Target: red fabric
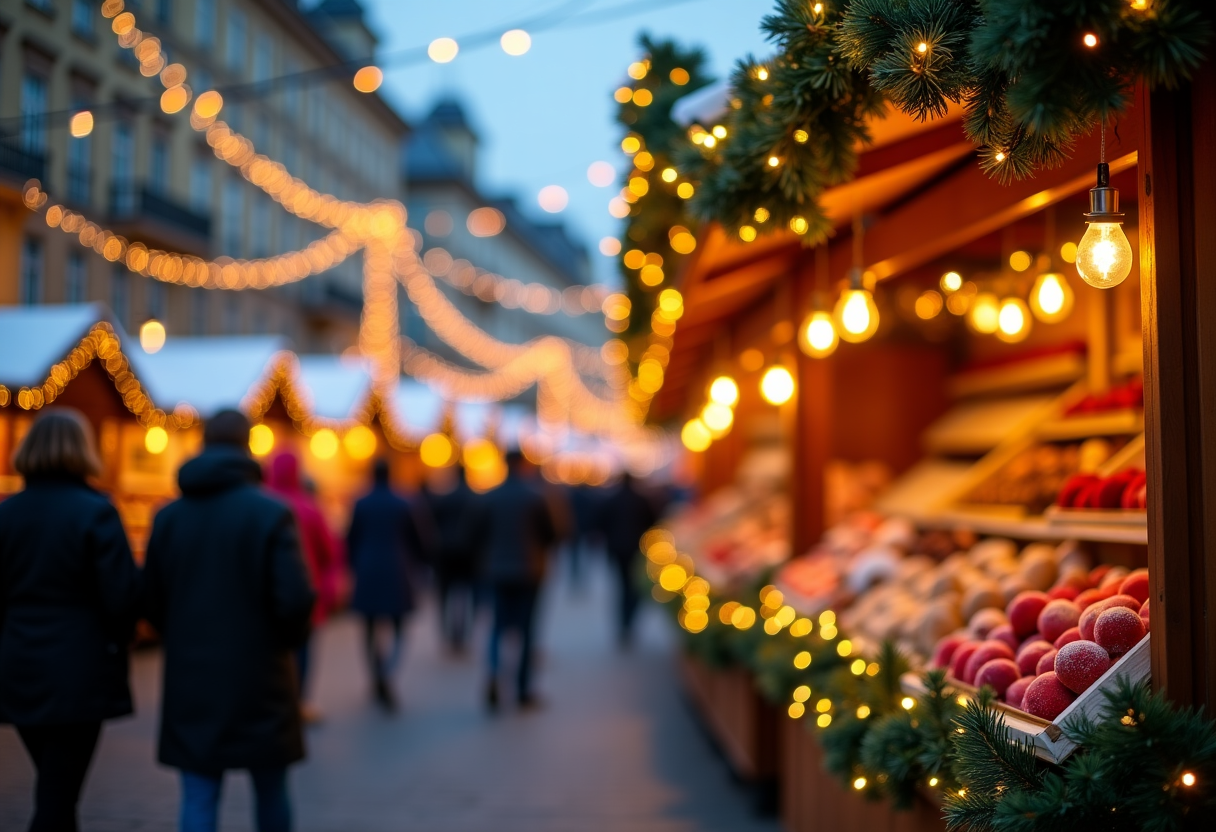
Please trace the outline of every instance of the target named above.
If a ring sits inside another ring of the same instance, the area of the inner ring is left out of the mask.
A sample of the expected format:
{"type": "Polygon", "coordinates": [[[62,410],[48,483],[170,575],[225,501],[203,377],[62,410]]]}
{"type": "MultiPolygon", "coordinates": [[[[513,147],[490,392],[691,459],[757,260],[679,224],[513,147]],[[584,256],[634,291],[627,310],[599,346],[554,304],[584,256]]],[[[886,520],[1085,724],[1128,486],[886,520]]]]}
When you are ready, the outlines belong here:
{"type": "Polygon", "coordinates": [[[298,458],[292,453],[281,453],[271,461],[266,479],[268,489],[291,505],[299,527],[301,547],[317,596],[313,614],[313,624],[319,624],[338,606],[342,578],[344,557],[339,543],[330,530],[314,498],[305,491],[301,484],[298,458]]]}

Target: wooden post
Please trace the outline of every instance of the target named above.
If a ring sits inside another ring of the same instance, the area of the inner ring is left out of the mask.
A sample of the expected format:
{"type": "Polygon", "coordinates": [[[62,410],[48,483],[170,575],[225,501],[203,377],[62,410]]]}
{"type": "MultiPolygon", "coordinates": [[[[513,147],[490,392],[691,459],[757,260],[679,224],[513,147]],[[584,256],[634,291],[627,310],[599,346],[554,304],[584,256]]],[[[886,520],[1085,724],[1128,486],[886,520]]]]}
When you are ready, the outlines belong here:
{"type": "Polygon", "coordinates": [[[1216,342],[1216,150],[1216,67],[1210,59],[1197,73],[1192,83],[1179,89],[1140,93],[1143,130],[1139,161],[1141,273],[1145,360],[1146,456],[1149,482],[1148,517],[1154,685],[1179,704],[1204,706],[1210,716],[1216,714],[1216,342]]]}

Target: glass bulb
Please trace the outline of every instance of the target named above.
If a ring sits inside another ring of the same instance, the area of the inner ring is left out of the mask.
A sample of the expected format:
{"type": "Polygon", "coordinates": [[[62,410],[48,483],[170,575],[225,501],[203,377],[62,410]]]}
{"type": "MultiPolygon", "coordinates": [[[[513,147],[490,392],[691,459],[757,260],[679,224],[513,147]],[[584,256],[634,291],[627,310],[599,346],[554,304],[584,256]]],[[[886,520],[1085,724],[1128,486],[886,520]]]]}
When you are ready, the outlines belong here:
{"type": "Polygon", "coordinates": [[[788,370],[780,366],[772,366],[766,371],[761,380],[760,388],[763,398],[772,405],[781,405],[789,401],[793,397],[795,385],[793,377],[788,370]]]}
{"type": "Polygon", "coordinates": [[[1130,273],[1132,265],[1132,250],[1129,242],[1119,223],[1091,222],[1077,247],[1076,264],[1078,273],[1089,284],[1098,288],[1110,288],[1123,282],[1130,273]]]}
{"type": "Polygon", "coordinates": [[[711,402],[704,407],[699,419],[709,430],[714,439],[719,438],[729,432],[733,422],[733,411],[728,405],[711,402]]]}
{"type": "Polygon", "coordinates": [[[688,450],[699,453],[705,451],[712,442],[712,436],[709,430],[699,418],[694,418],[686,423],[681,432],[681,441],[688,450]]]}
{"type": "Polygon", "coordinates": [[[865,289],[851,289],[845,291],[837,303],[835,310],[835,319],[839,326],[839,336],[850,343],[861,343],[872,337],[877,330],[879,323],[879,313],[871,293],[865,289]]]}
{"type": "Polygon", "coordinates": [[[968,323],[974,331],[980,334],[993,334],[998,330],[999,320],[1000,302],[996,295],[986,292],[977,295],[974,300],[968,313],[968,323]]]}
{"type": "Polygon", "coordinates": [[[805,319],[799,333],[799,346],[805,354],[813,358],[824,358],[832,354],[836,349],[839,343],[839,336],[830,314],[825,311],[815,311],[805,319]]]}
{"type": "Polygon", "coordinates": [[[710,387],[709,394],[711,401],[718,404],[732,407],[738,402],[739,394],[738,384],[730,376],[720,376],[713,381],[710,387]]]}
{"type": "Polygon", "coordinates": [[[1016,343],[1025,339],[1029,334],[1031,327],[1031,320],[1030,311],[1025,302],[1019,298],[1011,297],[1001,302],[997,317],[998,328],[996,334],[999,339],[1008,343],[1016,343]]]}
{"type": "Polygon", "coordinates": [[[1035,317],[1045,323],[1054,323],[1064,320],[1071,312],[1075,298],[1075,294],[1063,274],[1048,272],[1038,277],[1030,294],[1030,307],[1035,317]]]}

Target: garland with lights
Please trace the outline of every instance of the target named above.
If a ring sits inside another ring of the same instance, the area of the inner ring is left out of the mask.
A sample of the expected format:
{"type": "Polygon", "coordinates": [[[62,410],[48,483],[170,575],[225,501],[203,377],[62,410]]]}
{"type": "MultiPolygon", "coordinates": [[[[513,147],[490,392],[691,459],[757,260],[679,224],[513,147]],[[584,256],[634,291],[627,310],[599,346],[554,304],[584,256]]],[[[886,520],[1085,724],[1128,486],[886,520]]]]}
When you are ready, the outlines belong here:
{"type": "Polygon", "coordinates": [[[1128,107],[1134,86],[1176,87],[1201,63],[1214,33],[1211,8],[1204,0],[955,0],[852,0],[842,3],[778,0],[775,12],[763,20],[762,29],[779,50],[768,62],[742,61],[732,77],[731,108],[723,117],[724,140],[704,142],[705,127],[694,124],[684,156],[701,181],[692,208],[701,220],[716,220],[748,241],[763,231],[789,226],[811,245],[821,241],[829,228],[816,201],[825,188],[848,179],[855,167],[858,143],[867,140],[864,118],[880,114],[884,100],[921,121],[944,115],[951,104],[963,105],[965,133],[978,146],[981,167],[1002,182],[1027,177],[1066,158],[1076,139],[1128,107]]]}

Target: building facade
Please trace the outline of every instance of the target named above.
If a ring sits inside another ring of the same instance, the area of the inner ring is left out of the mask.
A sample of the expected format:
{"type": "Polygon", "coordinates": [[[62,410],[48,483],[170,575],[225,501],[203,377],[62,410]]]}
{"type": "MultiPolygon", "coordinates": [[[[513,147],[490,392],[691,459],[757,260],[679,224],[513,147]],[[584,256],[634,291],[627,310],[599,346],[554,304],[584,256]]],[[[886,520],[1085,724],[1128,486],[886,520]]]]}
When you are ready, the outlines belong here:
{"type": "MultiPolygon", "coordinates": [[[[188,122],[188,109],[171,116],[160,111],[158,80],[144,77],[131,51],[119,47],[97,0],[0,0],[0,304],[103,301],[129,331],[150,317],[164,321],[170,335],[285,333],[304,351],[338,351],[354,343],[362,301],[360,256],[297,284],[264,291],[225,292],[162,284],[110,263],[45,223],[21,204],[21,185],[30,178],[40,179],[51,197],[115,232],[155,247],[209,257],[259,258],[297,249],[322,236],[322,229],[294,218],[214,154],[188,122]],[[94,112],[95,129],[83,139],[69,135],[68,116],[79,109],[94,112]]],[[[327,0],[309,9],[293,0],[126,0],[141,29],[160,38],[167,60],[185,65],[193,94],[217,88],[226,100],[220,117],[251,139],[255,147],[322,192],[346,199],[399,198],[399,148],[409,128],[379,96],[356,92],[347,73],[321,82],[291,76],[373,55],[377,43],[356,0],[327,0]]]]}
{"type": "MultiPolygon", "coordinates": [[[[438,102],[427,117],[416,124],[406,146],[404,164],[410,225],[421,232],[422,256],[432,271],[443,270],[450,258],[432,254],[440,250],[485,272],[525,284],[541,284],[559,292],[591,284],[591,269],[586,248],[571,238],[563,224],[538,222],[527,217],[512,198],[488,196],[475,183],[479,139],[459,102],[448,98],[438,102]]],[[[557,335],[594,346],[602,345],[607,335],[601,315],[532,314],[520,308],[509,308],[447,284],[446,294],[464,315],[497,339],[518,345],[544,335],[557,335]]],[[[408,317],[404,322],[407,335],[429,349],[445,352],[443,346],[419,319],[408,317]]]]}

